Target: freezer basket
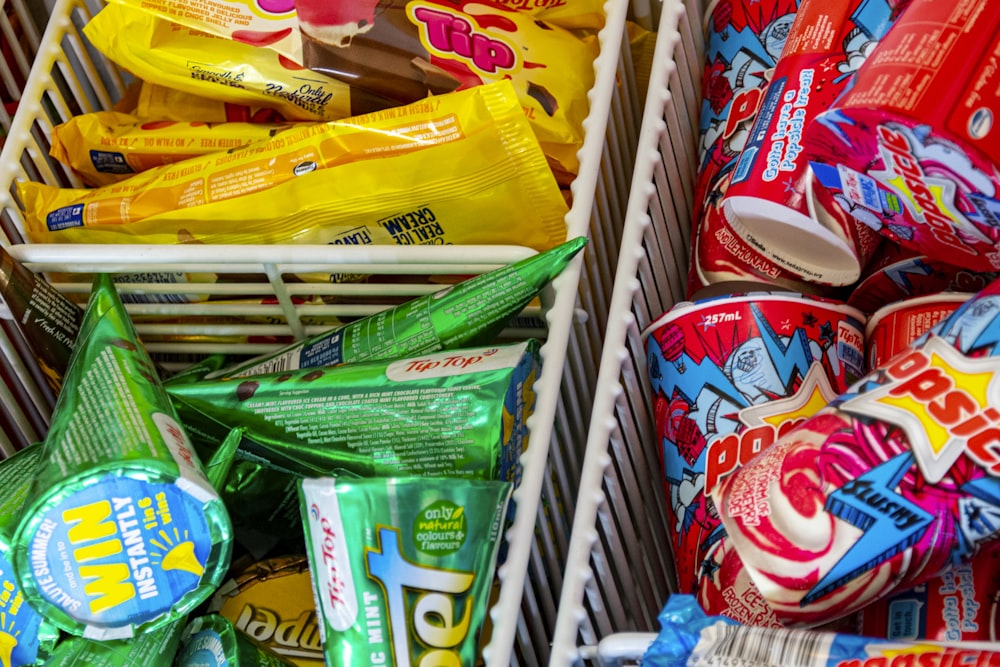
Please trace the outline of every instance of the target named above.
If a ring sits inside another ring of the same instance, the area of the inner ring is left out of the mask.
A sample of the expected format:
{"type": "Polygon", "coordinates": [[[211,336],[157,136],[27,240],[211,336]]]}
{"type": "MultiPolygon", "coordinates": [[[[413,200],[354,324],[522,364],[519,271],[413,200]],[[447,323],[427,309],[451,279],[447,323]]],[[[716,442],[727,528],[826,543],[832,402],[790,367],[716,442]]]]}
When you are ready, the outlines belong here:
{"type": "Polygon", "coordinates": [[[663,5],[613,290],[591,421],[586,445],[550,665],[593,664],[635,664],[619,660],[639,657],[652,635],[659,627],[656,617],[669,595],[673,578],[664,498],[653,426],[651,393],[640,332],[678,301],[683,300],[688,267],[702,61],[702,5],[697,1],[668,0],[663,5]]]}
{"type": "MultiPolygon", "coordinates": [[[[323,330],[322,318],[358,317],[435,288],[407,277],[431,274],[462,275],[480,273],[529,255],[532,251],[520,246],[353,247],[333,246],[93,246],[21,244],[22,221],[13,195],[13,183],[22,178],[60,186],[80,186],[76,177],[47,155],[54,126],[75,114],[111,108],[124,93],[130,78],[90,47],[80,30],[101,5],[90,0],[57,0],[0,159],[0,243],[29,268],[48,276],[62,292],[85,299],[93,272],[139,274],[121,293],[155,296],[159,303],[129,303],[129,313],[173,316],[177,324],[136,325],[151,351],[166,365],[178,365],[212,352],[253,355],[276,348],[280,337],[299,338],[323,330]],[[312,271],[381,275],[367,283],[294,283],[285,276],[312,271]],[[201,272],[241,275],[245,280],[200,284],[154,282],[148,277],[201,272]],[[269,295],[273,304],[249,306],[189,302],[193,292],[234,300],[247,295],[269,295]],[[325,296],[322,305],[303,304],[301,297],[325,296]]],[[[536,410],[529,423],[531,443],[522,457],[523,477],[515,496],[517,507],[513,524],[507,534],[508,556],[501,569],[499,596],[491,610],[492,630],[483,653],[487,665],[542,665],[548,662],[569,532],[565,501],[575,496],[580,471],[571,464],[580,460],[597,379],[596,362],[608,316],[608,304],[642,110],[626,30],[626,18],[651,24],[649,1],[609,0],[588,116],[580,172],[572,186],[573,204],[566,218],[568,238],[588,234],[593,242],[543,295],[542,306],[525,311],[503,335],[509,338],[541,337],[543,371],[536,383],[536,410]]],[[[15,326],[0,317],[0,416],[4,422],[0,446],[7,454],[44,436],[54,401],[15,326]]]]}

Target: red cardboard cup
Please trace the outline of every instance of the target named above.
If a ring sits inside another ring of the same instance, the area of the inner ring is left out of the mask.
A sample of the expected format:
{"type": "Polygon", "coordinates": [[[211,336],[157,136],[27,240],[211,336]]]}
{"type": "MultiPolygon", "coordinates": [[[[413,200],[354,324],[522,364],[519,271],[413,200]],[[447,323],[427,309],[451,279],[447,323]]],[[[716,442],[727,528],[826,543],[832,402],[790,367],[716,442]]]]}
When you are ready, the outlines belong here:
{"type": "Polygon", "coordinates": [[[947,292],[906,299],[883,307],[869,317],[866,328],[867,359],[869,368],[877,368],[888,362],[895,355],[907,349],[909,345],[939,322],[949,316],[973,295],[968,293],[956,293],[947,292]]]}
{"type": "Polygon", "coordinates": [[[803,131],[803,158],[809,162],[815,178],[814,191],[818,204],[830,210],[838,208],[896,242],[931,258],[977,271],[1000,270],[1000,134],[996,122],[1000,112],[1000,12],[984,1],[955,3],[914,0],[866,62],[860,68],[849,91],[803,131]]]}
{"type": "Polygon", "coordinates": [[[699,167],[696,180],[695,197],[697,203],[696,220],[700,215],[700,206],[730,170],[741,152],[758,111],[772,70],[783,48],[800,0],[713,0],[705,12],[705,44],[702,83],[702,101],[699,132],[699,167]]]}
{"type": "MultiPolygon", "coordinates": [[[[710,204],[705,207],[692,236],[691,260],[688,284],[689,299],[698,289],[714,284],[733,281],[753,281],[763,283],[777,289],[829,297],[836,296],[834,288],[802,280],[748,244],[733,231],[718,205],[710,204]]],[[[726,184],[725,178],[718,187],[724,192],[726,184]]]]}
{"type": "Polygon", "coordinates": [[[983,289],[991,282],[1000,276],[1000,272],[984,272],[967,269],[925,256],[886,240],[884,254],[866,270],[865,274],[847,298],[848,304],[869,315],[884,306],[915,297],[949,291],[975,293],[983,289]]]}
{"type": "Polygon", "coordinates": [[[911,344],[725,479],[711,492],[725,531],[741,562],[779,621],[786,625],[813,627],[856,612],[875,602],[938,577],[956,563],[969,562],[1000,536],[1000,281],[996,280],[911,344]]]}
{"type": "Polygon", "coordinates": [[[818,410],[863,373],[863,315],[837,301],[784,292],[755,292],[680,303],[652,323],[643,334],[652,389],[656,430],[663,454],[661,462],[679,591],[691,594],[698,591],[708,553],[722,536],[721,524],[707,492],[791,426],[818,410]]]}
{"type": "Polygon", "coordinates": [[[751,246],[800,278],[828,285],[844,285],[856,282],[877,244],[875,232],[834,209],[813,206],[810,201],[810,168],[802,153],[802,134],[812,119],[825,110],[848,85],[857,66],[885,34],[901,7],[890,0],[804,0],[798,11],[747,142],[737,162],[722,206],[732,228],[751,246]]]}

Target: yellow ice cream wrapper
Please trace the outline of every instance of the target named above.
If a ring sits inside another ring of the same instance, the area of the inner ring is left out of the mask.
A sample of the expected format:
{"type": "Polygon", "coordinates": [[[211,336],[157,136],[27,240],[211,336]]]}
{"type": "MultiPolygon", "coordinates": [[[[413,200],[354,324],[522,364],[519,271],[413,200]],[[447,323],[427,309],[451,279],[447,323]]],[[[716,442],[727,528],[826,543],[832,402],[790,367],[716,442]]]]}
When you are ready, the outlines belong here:
{"type": "Polygon", "coordinates": [[[84,26],[84,33],[95,48],[121,67],[142,79],[195,94],[237,104],[260,104],[276,109],[288,120],[334,120],[352,115],[352,106],[366,110],[390,105],[365,93],[353,91],[348,84],[302,67],[272,50],[226,39],[160,18],[136,8],[111,2],[84,26]]]}
{"type": "Polygon", "coordinates": [[[183,122],[194,122],[217,123],[227,122],[278,123],[289,120],[276,109],[254,101],[250,104],[229,102],[146,81],[140,81],[135,93],[135,103],[127,110],[140,119],[149,120],[169,120],[183,122]]]}
{"type": "Polygon", "coordinates": [[[240,148],[256,141],[267,140],[290,126],[286,124],[235,122],[212,123],[159,120],[144,121],[132,115],[113,111],[100,111],[78,115],[54,127],[50,155],[71,168],[89,185],[100,186],[122,181],[136,173],[209,153],[240,148]]]}
{"type": "Polygon", "coordinates": [[[35,243],[175,243],[182,242],[246,244],[517,244],[544,251],[565,240],[566,203],[509,82],[497,82],[346,120],[286,130],[271,139],[232,152],[202,156],[133,176],[120,183],[95,189],[62,189],[33,182],[18,182],[17,190],[24,207],[28,238],[35,243]]]}

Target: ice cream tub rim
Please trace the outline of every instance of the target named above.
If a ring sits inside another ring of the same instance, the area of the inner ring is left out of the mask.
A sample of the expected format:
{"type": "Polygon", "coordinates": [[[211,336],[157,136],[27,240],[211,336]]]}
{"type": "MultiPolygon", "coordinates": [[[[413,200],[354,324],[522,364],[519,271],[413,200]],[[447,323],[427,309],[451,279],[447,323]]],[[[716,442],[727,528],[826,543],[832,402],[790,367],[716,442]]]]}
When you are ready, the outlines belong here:
{"type": "Polygon", "coordinates": [[[943,303],[952,303],[960,305],[976,295],[972,293],[943,291],[935,293],[906,298],[884,305],[868,316],[865,331],[865,339],[869,339],[877,326],[886,318],[896,314],[903,310],[921,306],[943,303]]]}
{"type": "Polygon", "coordinates": [[[640,334],[641,342],[645,345],[648,338],[653,332],[665,325],[711,305],[719,305],[724,302],[735,303],[747,303],[776,302],[791,304],[795,303],[819,305],[853,318],[863,327],[867,319],[863,312],[843,302],[825,297],[785,291],[776,290],[774,291],[748,292],[727,296],[716,296],[694,301],[684,301],[676,303],[673,307],[651,322],[640,334]]]}
{"type": "Polygon", "coordinates": [[[748,195],[726,196],[723,205],[723,213],[736,234],[770,260],[805,279],[832,285],[849,285],[861,276],[861,258],[846,240],[813,215],[801,213],[783,204],[748,195]],[[802,239],[804,233],[809,237],[802,239]]]}

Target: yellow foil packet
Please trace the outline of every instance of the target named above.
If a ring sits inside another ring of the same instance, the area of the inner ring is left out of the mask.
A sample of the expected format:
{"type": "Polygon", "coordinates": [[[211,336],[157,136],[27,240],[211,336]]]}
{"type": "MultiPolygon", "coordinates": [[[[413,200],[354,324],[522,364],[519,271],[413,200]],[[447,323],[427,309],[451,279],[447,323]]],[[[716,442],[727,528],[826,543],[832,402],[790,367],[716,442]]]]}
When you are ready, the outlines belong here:
{"type": "Polygon", "coordinates": [[[305,69],[275,51],[227,39],[162,19],[136,8],[112,2],[95,15],[84,27],[84,33],[93,46],[118,65],[141,79],[198,95],[236,104],[261,105],[273,108],[287,120],[335,120],[364,111],[390,106],[392,102],[381,100],[361,91],[352,91],[348,84],[325,75],[305,69]]]}
{"type": "Polygon", "coordinates": [[[54,128],[50,155],[71,168],[88,184],[97,186],[115,183],[152,168],[181,161],[196,156],[243,147],[255,141],[265,140],[288,128],[288,124],[177,122],[173,121],[142,121],[134,116],[113,111],[102,111],[77,115],[54,128]]]}
{"type": "Polygon", "coordinates": [[[238,104],[171,88],[147,81],[140,81],[136,93],[136,103],[131,109],[134,115],[143,120],[169,120],[183,122],[203,122],[210,123],[239,122],[277,124],[288,120],[280,112],[267,106],[242,104],[238,104]]]}
{"type": "Polygon", "coordinates": [[[282,55],[283,61],[303,65],[312,73],[349,85],[352,97],[366,94],[375,99],[391,101],[380,106],[363,106],[360,101],[350,100],[355,113],[371,111],[500,80],[510,80],[560,183],[569,184],[579,169],[577,154],[584,140],[583,122],[589,111],[588,93],[595,81],[594,62],[600,51],[596,34],[581,35],[537,19],[531,12],[517,11],[501,4],[476,0],[386,0],[346,3],[261,1],[215,1],[184,3],[167,0],[117,0],[138,11],[170,21],[223,38],[235,51],[252,44],[261,51],[282,55]]]}
{"type": "Polygon", "coordinates": [[[517,244],[545,251],[566,239],[564,216],[568,209],[510,83],[498,82],[359,117],[287,129],[269,140],[226,153],[193,158],[137,175],[119,183],[95,189],[62,189],[34,182],[18,181],[17,190],[24,209],[28,238],[35,243],[173,243],[184,242],[250,244],[287,243],[326,244],[517,244]]]}

